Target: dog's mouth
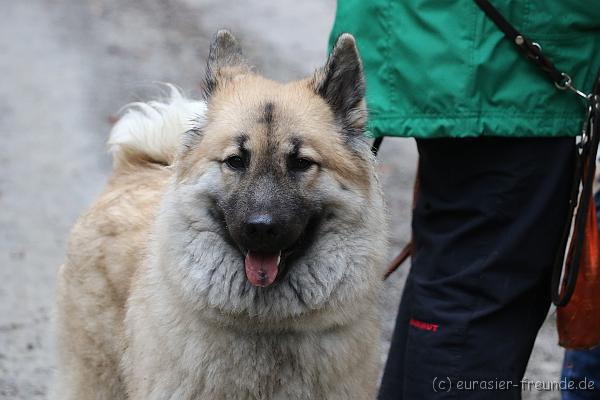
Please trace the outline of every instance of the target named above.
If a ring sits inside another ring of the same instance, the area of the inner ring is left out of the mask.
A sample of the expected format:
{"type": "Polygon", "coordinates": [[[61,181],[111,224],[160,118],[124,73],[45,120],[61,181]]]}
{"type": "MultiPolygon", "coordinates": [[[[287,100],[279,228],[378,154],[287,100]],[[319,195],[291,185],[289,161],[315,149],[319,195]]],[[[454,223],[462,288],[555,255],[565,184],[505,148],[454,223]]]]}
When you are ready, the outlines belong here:
{"type": "Polygon", "coordinates": [[[262,253],[250,250],[247,253],[244,260],[245,271],[247,279],[253,286],[264,287],[270,286],[276,279],[278,274],[281,260],[281,251],[274,253],[262,253]]]}
{"type": "Polygon", "coordinates": [[[309,248],[313,240],[315,231],[317,230],[320,222],[320,218],[317,216],[311,218],[301,235],[290,247],[280,250],[275,250],[268,252],[260,250],[255,250],[243,249],[241,254],[245,254],[244,261],[245,274],[248,281],[252,286],[266,288],[281,280],[288,272],[289,266],[309,248]]]}
{"type": "Polygon", "coordinates": [[[321,213],[314,213],[309,219],[301,234],[291,246],[281,249],[267,249],[263,248],[251,249],[245,246],[241,241],[235,240],[227,225],[222,209],[214,201],[215,207],[211,209],[214,219],[220,222],[223,227],[223,236],[228,242],[239,250],[243,259],[245,273],[247,281],[252,285],[256,287],[266,288],[283,279],[296,259],[302,256],[312,244],[317,230],[321,222],[321,213]]]}
{"type": "Polygon", "coordinates": [[[249,283],[254,286],[264,288],[271,286],[277,283],[287,274],[290,264],[302,251],[304,240],[299,240],[290,247],[282,250],[276,250],[270,251],[241,249],[243,255],[244,253],[244,266],[246,278],[249,283]]]}

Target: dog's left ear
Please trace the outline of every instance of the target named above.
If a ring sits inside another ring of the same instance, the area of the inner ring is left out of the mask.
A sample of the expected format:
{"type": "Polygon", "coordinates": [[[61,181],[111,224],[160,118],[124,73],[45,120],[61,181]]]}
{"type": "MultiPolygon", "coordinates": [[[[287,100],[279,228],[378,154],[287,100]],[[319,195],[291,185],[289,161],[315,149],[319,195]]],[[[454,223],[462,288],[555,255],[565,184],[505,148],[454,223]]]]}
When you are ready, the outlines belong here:
{"type": "Polygon", "coordinates": [[[215,92],[219,85],[231,80],[237,75],[248,73],[251,69],[244,56],[240,45],[236,38],[228,30],[222,29],[216,33],[210,46],[209,55],[206,69],[205,84],[205,97],[208,98],[215,92]]]}
{"type": "Polygon", "coordinates": [[[354,38],[351,34],[345,33],[338,37],[327,62],[324,67],[316,71],[310,82],[315,92],[325,99],[332,109],[336,117],[340,120],[346,133],[362,135],[365,127],[367,114],[365,98],[365,84],[362,64],[354,38]]]}

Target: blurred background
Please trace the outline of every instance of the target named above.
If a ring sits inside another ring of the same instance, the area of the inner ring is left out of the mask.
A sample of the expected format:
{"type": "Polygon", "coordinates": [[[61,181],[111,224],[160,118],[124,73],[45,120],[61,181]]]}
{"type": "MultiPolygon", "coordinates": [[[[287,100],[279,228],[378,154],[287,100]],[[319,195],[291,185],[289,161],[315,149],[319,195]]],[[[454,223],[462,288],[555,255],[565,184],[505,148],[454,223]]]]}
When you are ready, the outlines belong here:
{"type": "MultiPolygon", "coordinates": [[[[172,82],[193,97],[199,93],[210,38],[218,28],[226,27],[232,30],[240,40],[248,57],[265,76],[279,80],[291,80],[306,76],[325,61],[328,34],[335,14],[335,0],[224,1],[212,0],[22,0],[18,1],[0,0],[0,191],[0,399],[45,400],[54,372],[54,351],[52,326],[55,274],[63,259],[69,230],[79,214],[90,204],[105,184],[112,163],[104,144],[121,107],[131,101],[145,101],[165,93],[158,82],[172,82]]],[[[412,139],[385,139],[379,157],[392,227],[390,260],[409,239],[412,186],[417,157],[412,139]]],[[[537,342],[526,376],[530,380],[558,380],[562,351],[557,344],[552,310],[537,342]]],[[[382,303],[386,344],[382,350],[382,361],[385,357],[408,264],[386,283],[382,303]]],[[[524,399],[559,399],[557,392],[524,392],[524,399]]]]}

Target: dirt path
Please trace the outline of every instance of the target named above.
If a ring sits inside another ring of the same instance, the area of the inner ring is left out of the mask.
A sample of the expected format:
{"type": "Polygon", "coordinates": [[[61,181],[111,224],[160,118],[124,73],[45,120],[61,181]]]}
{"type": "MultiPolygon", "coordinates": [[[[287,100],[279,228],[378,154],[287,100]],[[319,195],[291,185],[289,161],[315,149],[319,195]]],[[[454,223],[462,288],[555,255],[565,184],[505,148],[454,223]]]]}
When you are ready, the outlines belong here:
{"type": "MultiPolygon", "coordinates": [[[[92,200],[104,184],[111,163],[104,146],[112,118],[126,102],[146,100],[159,93],[156,82],[173,82],[192,94],[199,89],[209,38],[218,27],[229,27],[240,37],[249,56],[268,77],[287,80],[308,74],[324,60],[326,39],[334,14],[334,0],[244,2],[209,0],[124,1],[112,0],[27,0],[1,3],[0,28],[0,134],[3,144],[0,148],[0,399],[45,399],[53,372],[53,343],[50,323],[56,270],[62,261],[68,232],[76,217],[92,200]]],[[[394,252],[408,240],[411,188],[416,156],[411,140],[386,140],[381,157],[385,188],[392,214],[394,252]]],[[[555,379],[562,353],[554,344],[556,339],[551,329],[545,329],[540,338],[527,376],[533,379],[555,379]]],[[[402,271],[388,283],[384,304],[386,314],[385,333],[389,337],[404,275],[402,271]]],[[[524,398],[559,398],[554,394],[533,392],[524,398]]]]}

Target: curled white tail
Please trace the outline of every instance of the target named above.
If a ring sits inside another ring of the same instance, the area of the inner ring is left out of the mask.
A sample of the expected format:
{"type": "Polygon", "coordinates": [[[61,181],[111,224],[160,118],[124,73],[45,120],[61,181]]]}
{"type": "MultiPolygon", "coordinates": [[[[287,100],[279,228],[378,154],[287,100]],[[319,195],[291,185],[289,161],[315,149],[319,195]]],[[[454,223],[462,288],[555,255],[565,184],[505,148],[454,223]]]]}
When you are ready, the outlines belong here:
{"type": "Polygon", "coordinates": [[[185,97],[172,85],[168,85],[171,91],[170,96],[167,102],[152,101],[147,103],[138,102],[129,104],[124,114],[112,128],[108,142],[116,165],[129,162],[138,159],[143,159],[165,164],[172,164],[183,133],[204,123],[206,111],[206,103],[202,101],[192,100],[185,97]]]}

